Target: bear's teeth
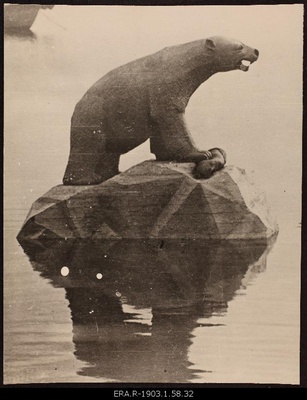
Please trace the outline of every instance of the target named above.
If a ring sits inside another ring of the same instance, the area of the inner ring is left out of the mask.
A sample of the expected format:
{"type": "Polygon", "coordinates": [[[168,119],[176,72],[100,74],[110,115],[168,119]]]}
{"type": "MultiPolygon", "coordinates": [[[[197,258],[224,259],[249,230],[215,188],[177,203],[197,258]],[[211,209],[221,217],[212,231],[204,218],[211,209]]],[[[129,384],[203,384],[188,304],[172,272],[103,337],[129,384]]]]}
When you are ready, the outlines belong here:
{"type": "Polygon", "coordinates": [[[242,64],[245,66],[249,67],[251,63],[250,61],[246,60],[242,60],[242,64]]]}

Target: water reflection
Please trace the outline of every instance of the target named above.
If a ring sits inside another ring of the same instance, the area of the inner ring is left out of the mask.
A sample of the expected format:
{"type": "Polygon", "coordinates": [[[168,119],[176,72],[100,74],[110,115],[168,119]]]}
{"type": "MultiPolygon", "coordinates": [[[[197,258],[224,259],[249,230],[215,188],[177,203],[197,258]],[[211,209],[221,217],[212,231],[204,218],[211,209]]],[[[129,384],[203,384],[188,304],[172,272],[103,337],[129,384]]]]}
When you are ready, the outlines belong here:
{"type": "Polygon", "coordinates": [[[29,29],[5,29],[4,32],[4,39],[15,39],[21,41],[29,40],[30,41],[34,41],[37,39],[37,35],[29,29]]]}
{"type": "Polygon", "coordinates": [[[73,341],[75,345],[75,356],[88,364],[78,373],[81,375],[127,382],[189,382],[197,372],[189,360],[189,350],[194,329],[201,326],[207,329],[215,325],[209,322],[211,316],[224,314],[227,310],[228,302],[233,299],[238,289],[255,274],[265,269],[267,255],[273,243],[262,241],[238,241],[216,242],[195,241],[123,240],[103,241],[81,240],[57,240],[41,241],[30,240],[21,243],[34,268],[55,287],[64,287],[69,304],[73,326],[73,341]]]}

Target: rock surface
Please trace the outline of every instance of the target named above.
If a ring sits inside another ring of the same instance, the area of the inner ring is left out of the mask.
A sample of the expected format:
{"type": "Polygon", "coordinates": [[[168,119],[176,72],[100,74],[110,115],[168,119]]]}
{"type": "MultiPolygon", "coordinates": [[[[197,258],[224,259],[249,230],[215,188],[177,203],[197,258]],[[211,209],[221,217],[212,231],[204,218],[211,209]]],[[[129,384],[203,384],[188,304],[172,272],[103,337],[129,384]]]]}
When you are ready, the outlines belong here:
{"type": "Polygon", "coordinates": [[[145,161],[114,177],[100,184],[91,186],[66,186],[60,185],[53,188],[34,203],[18,236],[19,241],[30,239],[74,238],[97,239],[195,239],[215,240],[250,239],[266,239],[278,232],[278,226],[268,207],[264,193],[258,190],[243,170],[233,166],[228,166],[216,173],[208,180],[195,179],[192,173],[195,165],[191,163],[175,163],[151,161],[145,161]]]}

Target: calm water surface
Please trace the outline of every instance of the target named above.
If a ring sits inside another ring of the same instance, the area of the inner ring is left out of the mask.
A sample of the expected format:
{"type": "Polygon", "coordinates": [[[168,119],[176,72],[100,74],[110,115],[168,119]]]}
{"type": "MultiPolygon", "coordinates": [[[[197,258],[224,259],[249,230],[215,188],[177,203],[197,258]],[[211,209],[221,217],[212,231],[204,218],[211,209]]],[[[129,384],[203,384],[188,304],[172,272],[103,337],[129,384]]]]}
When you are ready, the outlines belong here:
{"type": "MultiPolygon", "coordinates": [[[[4,383],[83,382],[219,382],[298,383],[299,375],[300,231],[300,171],[294,167],[290,170],[286,168],[289,147],[286,143],[276,150],[286,155],[282,163],[278,158],[270,177],[265,163],[261,168],[252,157],[250,163],[263,178],[262,183],[274,205],[280,230],[276,243],[267,247],[262,243],[210,245],[194,242],[188,246],[183,243],[168,243],[162,248],[156,243],[57,242],[44,248],[28,248],[27,254],[15,239],[33,202],[52,187],[60,183],[68,157],[70,116],[76,103],[89,85],[113,67],[138,56],[132,52],[119,54],[109,45],[107,33],[104,37],[109,49],[109,58],[103,52],[96,54],[99,37],[81,27],[79,34],[70,32],[79,25],[59,12],[56,24],[40,19],[40,27],[49,23],[53,30],[52,34],[41,33],[5,36],[5,251],[4,292],[4,383]],[[66,277],[61,275],[61,268],[69,265],[74,272],[66,277]],[[97,68],[96,57],[103,68],[97,68]]],[[[279,103],[274,103],[275,111],[280,117],[266,122],[277,126],[284,138],[293,134],[293,154],[299,154],[300,114],[295,111],[300,104],[296,92],[286,100],[279,96],[279,103]],[[289,114],[285,121],[280,120],[285,111],[289,114]]],[[[151,156],[147,145],[122,159],[122,169],[151,156]]],[[[262,130],[250,147],[257,148],[260,141],[268,136],[262,130]]],[[[264,155],[270,145],[275,145],[273,135],[264,147],[264,155]]],[[[233,150],[233,162],[237,163],[238,151],[233,150]]],[[[225,115],[230,115],[234,110],[225,110],[225,115]]],[[[262,124],[264,112],[257,123],[262,124]]],[[[250,118],[244,114],[243,120],[250,118]]]]}

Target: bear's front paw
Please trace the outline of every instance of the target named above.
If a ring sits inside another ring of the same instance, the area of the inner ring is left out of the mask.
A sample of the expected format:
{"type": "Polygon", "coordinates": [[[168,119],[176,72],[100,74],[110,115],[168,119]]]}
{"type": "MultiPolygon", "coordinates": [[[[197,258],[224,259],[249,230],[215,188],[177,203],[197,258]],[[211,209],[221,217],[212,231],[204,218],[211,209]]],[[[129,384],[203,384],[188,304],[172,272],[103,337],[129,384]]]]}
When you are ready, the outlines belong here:
{"type": "Polygon", "coordinates": [[[194,170],[194,175],[196,179],[206,179],[210,178],[214,171],[214,165],[211,161],[207,160],[203,160],[197,164],[194,170]]]}
{"type": "Polygon", "coordinates": [[[204,154],[205,158],[203,159],[208,160],[212,159],[213,155],[212,157],[212,154],[210,150],[203,150],[199,151],[203,154],[204,154]]]}
{"type": "Polygon", "coordinates": [[[212,155],[210,151],[202,151],[204,152],[199,151],[195,151],[193,152],[188,153],[176,157],[176,160],[180,162],[191,162],[198,163],[202,161],[211,159],[212,157],[212,155]]]}
{"type": "Polygon", "coordinates": [[[226,155],[225,151],[219,148],[213,148],[215,149],[210,149],[209,151],[212,156],[213,157],[209,160],[205,160],[198,162],[194,170],[194,175],[196,179],[206,179],[210,178],[213,173],[218,170],[222,169],[226,162],[226,155]]]}

